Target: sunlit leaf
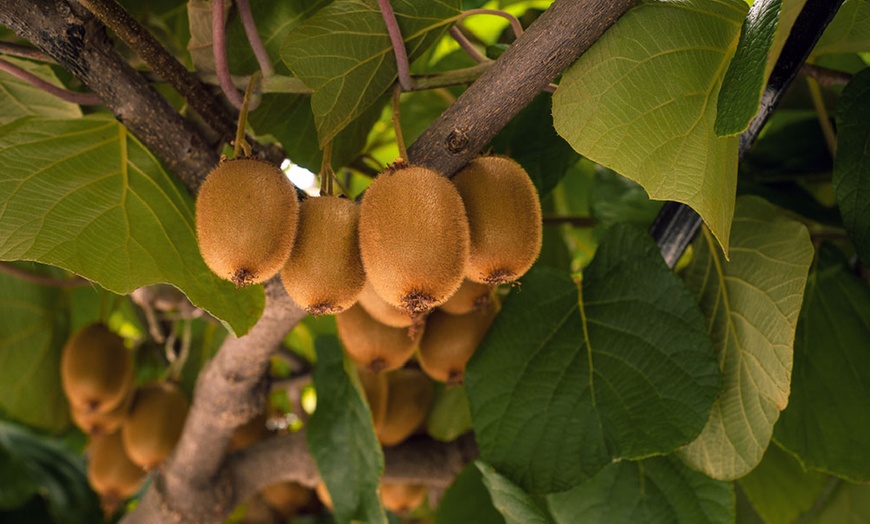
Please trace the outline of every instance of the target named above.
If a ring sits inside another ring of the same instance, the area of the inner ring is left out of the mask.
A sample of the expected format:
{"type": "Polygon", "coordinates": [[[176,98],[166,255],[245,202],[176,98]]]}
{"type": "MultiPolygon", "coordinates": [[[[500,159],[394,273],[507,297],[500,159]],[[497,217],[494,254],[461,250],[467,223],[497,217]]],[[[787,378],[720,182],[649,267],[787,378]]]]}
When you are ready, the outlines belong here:
{"type": "Polygon", "coordinates": [[[842,53],[870,51],[870,3],[865,0],[846,0],[841,7],[820,38],[811,55],[816,56],[835,53],[842,53]]]}

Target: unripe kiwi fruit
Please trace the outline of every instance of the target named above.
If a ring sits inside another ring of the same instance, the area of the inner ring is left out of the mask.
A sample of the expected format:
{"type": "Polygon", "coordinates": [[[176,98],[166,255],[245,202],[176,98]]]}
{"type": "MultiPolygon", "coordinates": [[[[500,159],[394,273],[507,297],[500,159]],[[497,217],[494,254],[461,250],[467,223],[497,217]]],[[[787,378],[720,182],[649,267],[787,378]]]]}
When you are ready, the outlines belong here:
{"type": "Polygon", "coordinates": [[[210,172],[200,188],[196,202],[196,230],[200,251],[208,267],[218,276],[241,286],[262,282],[277,274],[289,257],[295,240],[299,206],[294,186],[278,167],[266,161],[252,158],[242,158],[223,161],[210,172]]]}
{"type": "Polygon", "coordinates": [[[89,446],[89,459],[87,467],[87,478],[93,490],[101,496],[104,508],[108,514],[112,514],[121,502],[136,493],[145,473],[139,466],[133,463],[125,453],[120,434],[115,433],[96,435],[92,437],[89,446]]]}
{"type": "Polygon", "coordinates": [[[453,315],[462,315],[474,311],[478,311],[484,308],[492,301],[494,292],[494,286],[477,282],[466,278],[456,292],[444,303],[438,307],[440,310],[453,315]]]}
{"type": "Polygon", "coordinates": [[[347,353],[357,364],[369,371],[376,373],[400,368],[412,355],[417,346],[422,329],[395,328],[379,323],[358,304],[336,316],[337,331],[347,353]]]}
{"type": "Polygon", "coordinates": [[[453,177],[453,182],[461,195],[466,209],[470,230],[471,246],[466,272],[467,277],[478,282],[490,284],[501,284],[515,281],[531,267],[540,252],[542,240],[542,215],[537,191],[527,173],[517,162],[503,156],[486,156],[474,159],[453,177]]]}
{"type": "Polygon", "coordinates": [[[419,346],[418,360],[423,371],[432,379],[452,385],[463,384],[466,365],[489,329],[496,315],[496,304],[490,303],[480,311],[474,311],[461,315],[453,315],[437,310],[427,317],[426,329],[419,346]]]}
{"type": "Polygon", "coordinates": [[[130,412],[121,432],[125,450],[132,461],[146,469],[151,469],[159,465],[173,450],[181,434],[188,409],[188,402],[182,391],[175,384],[162,382],[143,385],[136,392],[130,412]]]}
{"type": "Polygon", "coordinates": [[[383,481],[380,487],[380,495],[384,507],[395,513],[400,515],[405,514],[418,507],[424,502],[428,490],[425,485],[387,482],[383,481]]]}
{"type": "Polygon", "coordinates": [[[387,410],[383,423],[376,434],[382,445],[389,446],[398,444],[406,439],[423,423],[434,400],[434,383],[420,370],[409,368],[403,368],[390,372],[387,377],[388,381],[387,410]]]}
{"type": "Polygon", "coordinates": [[[399,328],[413,326],[415,318],[405,310],[399,308],[387,302],[377,294],[370,282],[367,281],[362,290],[358,298],[358,302],[366,312],[376,320],[388,326],[399,328]]]}
{"type": "Polygon", "coordinates": [[[374,373],[363,368],[358,368],[357,373],[373,418],[373,424],[376,431],[383,423],[387,411],[388,385],[387,378],[385,373],[374,373]]]}
{"type": "Polygon", "coordinates": [[[274,509],[287,519],[309,504],[314,496],[314,491],[295,482],[288,481],[270,485],[262,489],[260,493],[263,499],[274,509]]]}
{"type": "Polygon", "coordinates": [[[108,329],[104,324],[98,323],[88,326],[74,333],[64,346],[61,358],[61,383],[72,409],[84,414],[106,413],[117,407],[129,392],[129,387],[133,380],[132,360],[122,338],[108,329]]]}
{"type": "Polygon", "coordinates": [[[281,271],[281,279],[286,290],[298,305],[312,315],[334,314],[350,308],[356,301],[366,281],[359,250],[359,206],[350,200],[332,196],[323,196],[316,198],[310,198],[300,205],[298,231],[291,255],[281,271]]]}
{"type": "Polygon", "coordinates": [[[469,251],[469,229],[462,200],[454,185],[434,171],[418,166],[397,165],[380,174],[363,195],[360,212],[360,247],[366,274],[377,294],[393,305],[412,313],[423,313],[447,300],[461,284],[469,251]]]}

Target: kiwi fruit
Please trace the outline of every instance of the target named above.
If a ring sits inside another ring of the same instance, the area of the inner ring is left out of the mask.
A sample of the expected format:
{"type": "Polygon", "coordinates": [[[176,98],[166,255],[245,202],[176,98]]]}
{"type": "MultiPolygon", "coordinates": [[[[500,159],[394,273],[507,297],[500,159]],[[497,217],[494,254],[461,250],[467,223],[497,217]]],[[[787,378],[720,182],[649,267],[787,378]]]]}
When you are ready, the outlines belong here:
{"type": "Polygon", "coordinates": [[[428,490],[426,485],[386,482],[382,482],[380,488],[380,495],[384,507],[397,514],[402,515],[407,513],[423,504],[428,490]]]}
{"type": "Polygon", "coordinates": [[[496,305],[490,302],[483,310],[470,312],[463,315],[453,315],[437,310],[427,317],[426,329],[419,346],[418,360],[423,371],[432,379],[452,385],[463,384],[465,368],[467,363],[488,331],[496,315],[496,305]]]}
{"type": "Polygon", "coordinates": [[[389,303],[412,314],[424,313],[447,300],[461,284],[469,251],[469,228],[462,200],[455,186],[436,172],[423,167],[395,164],[380,174],[366,191],[362,199],[360,211],[360,248],[366,274],[375,291],[389,303]]]}
{"type": "Polygon", "coordinates": [[[104,413],[98,412],[83,412],[76,409],[71,409],[71,417],[74,424],[87,434],[92,435],[113,433],[119,430],[124,422],[129,411],[135,387],[132,366],[129,372],[128,384],[125,394],[117,406],[104,413]]]}
{"type": "Polygon", "coordinates": [[[358,298],[358,302],[366,312],[376,320],[385,325],[398,328],[413,326],[416,318],[403,309],[401,309],[387,302],[377,294],[370,282],[367,281],[362,290],[358,298]]]}
{"type": "Polygon", "coordinates": [[[94,491],[100,495],[104,509],[108,515],[113,514],[122,501],[136,493],[145,473],[140,467],[131,461],[125,452],[119,432],[111,433],[92,436],[89,446],[89,459],[87,467],[87,478],[94,491]]]}
{"type": "Polygon", "coordinates": [[[196,202],[196,229],[199,248],[205,262],[216,275],[240,286],[262,282],[277,274],[289,257],[295,241],[299,207],[294,186],[278,167],[266,161],[253,158],[222,160],[209,174],[200,188],[196,202]]]}
{"type": "Polygon", "coordinates": [[[434,384],[421,370],[410,368],[403,368],[388,373],[387,408],[383,423],[375,433],[383,446],[392,446],[400,443],[406,439],[423,423],[434,400],[434,384]]]}
{"type": "Polygon", "coordinates": [[[355,362],[368,371],[375,373],[396,369],[402,366],[413,354],[423,330],[419,329],[412,330],[387,326],[375,320],[358,304],[345,311],[336,315],[337,331],[347,353],[355,362]]]}
{"type": "Polygon", "coordinates": [[[359,206],[348,199],[330,196],[308,199],[300,205],[298,230],[291,256],[281,271],[281,279],[286,290],[298,305],[312,315],[334,314],[347,309],[355,303],[365,283],[365,274],[360,256],[358,228],[359,222],[359,206]]]}
{"type": "Polygon", "coordinates": [[[286,519],[297,513],[301,509],[309,505],[314,495],[314,491],[295,482],[288,481],[270,485],[262,489],[260,493],[261,497],[274,509],[282,515],[286,519]]]}
{"type": "Polygon", "coordinates": [[[125,449],[131,460],[145,469],[151,469],[161,464],[174,448],[181,434],[188,409],[188,402],[182,391],[172,383],[155,382],[141,386],[136,392],[130,412],[122,428],[121,434],[125,449]]]}
{"type": "Polygon", "coordinates": [[[456,292],[444,303],[438,307],[440,310],[453,315],[461,315],[475,311],[480,311],[492,301],[494,290],[494,286],[477,282],[466,278],[456,292]]]}
{"type": "Polygon", "coordinates": [[[462,197],[470,226],[470,253],[465,273],[467,277],[478,282],[492,285],[513,282],[528,271],[540,252],[542,241],[542,214],[537,192],[527,173],[517,162],[502,156],[486,156],[474,159],[455,175],[452,180],[462,197]]]}
{"type": "Polygon", "coordinates": [[[320,481],[315,488],[315,492],[318,498],[326,508],[328,508],[331,512],[333,509],[333,504],[331,496],[324,482],[320,481]]]}
{"type": "Polygon", "coordinates": [[[263,440],[268,437],[270,433],[266,426],[267,416],[263,413],[255,417],[251,420],[235,429],[232,435],[228,449],[229,451],[233,451],[244,448],[263,440]]]}
{"type": "Polygon", "coordinates": [[[124,345],[124,340],[103,324],[97,323],[83,328],[72,335],[63,348],[60,366],[62,388],[68,399],[72,409],[82,414],[107,413],[117,407],[129,392],[133,377],[132,361],[130,353],[124,345]]]}
{"type": "Polygon", "coordinates": [[[372,413],[373,423],[376,431],[383,423],[387,408],[387,394],[388,384],[386,374],[382,373],[374,373],[362,368],[356,370],[368,404],[372,413]]]}

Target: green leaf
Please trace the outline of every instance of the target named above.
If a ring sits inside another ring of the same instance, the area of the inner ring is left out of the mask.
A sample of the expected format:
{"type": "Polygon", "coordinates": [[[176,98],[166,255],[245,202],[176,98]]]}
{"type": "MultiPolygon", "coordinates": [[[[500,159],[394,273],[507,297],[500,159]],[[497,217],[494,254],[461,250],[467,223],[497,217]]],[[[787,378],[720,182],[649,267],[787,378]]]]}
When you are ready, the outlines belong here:
{"type": "Polygon", "coordinates": [[[718,136],[727,136],[739,134],[745,130],[756,113],[769,76],[788,35],[806,0],[759,0],[753,3],[744,22],[735,54],[724,77],[718,100],[715,129],[718,136]]]}
{"type": "Polygon", "coordinates": [[[705,523],[728,524],[735,522],[734,492],[732,484],[711,479],[700,473],[691,471],[672,456],[652,458],[637,462],[627,461],[616,463],[608,466],[591,479],[570,491],[547,496],[551,513],[558,524],[588,523],[617,524],[641,523],[648,524],[680,522],[699,524],[705,523]]]}
{"type": "Polygon", "coordinates": [[[845,227],[856,248],[858,254],[865,266],[870,266],[870,67],[855,75],[845,88],[838,104],[837,115],[837,153],[834,163],[833,177],[832,181],[845,227]]]}
{"type": "Polygon", "coordinates": [[[565,273],[545,269],[533,270],[524,277],[522,291],[512,293],[487,336],[467,366],[466,384],[478,446],[484,459],[524,489],[535,494],[566,490],[590,477],[615,459],[641,457],[669,452],[695,438],[708,418],[709,410],[719,390],[719,374],[701,313],[685,286],[665,265],[657,247],[647,235],[627,226],[612,226],[585,272],[581,294],[565,273]]]}
{"type": "Polygon", "coordinates": [[[720,138],[715,135],[716,102],[722,79],[734,50],[747,6],[742,0],[688,0],[677,2],[645,2],[630,10],[567,70],[554,97],[554,120],[557,131],[582,155],[641,184],[653,199],[678,201],[687,204],[700,214],[727,253],[736,188],[738,139],[734,137],[720,138]]]}
{"type": "Polygon", "coordinates": [[[812,53],[812,57],[829,54],[870,51],[870,3],[865,0],[846,0],[839,9],[836,15],[818,41],[812,53]]]}
{"type": "MultiPolygon", "coordinates": [[[[282,49],[282,58],[291,72],[314,90],[311,100],[320,145],[326,143],[379,99],[387,90],[397,77],[396,61],[383,18],[375,3],[362,0],[336,0],[294,29],[285,40],[282,49]]],[[[413,61],[434,43],[459,14],[459,0],[441,0],[430,2],[417,2],[410,0],[393,0],[393,8],[404,39],[409,60],[413,61]]]]}
{"type": "Polygon", "coordinates": [[[149,151],[118,122],[97,116],[73,120],[21,119],[0,128],[0,165],[5,166],[0,175],[0,260],[31,260],[58,266],[79,274],[116,293],[125,294],[140,286],[161,282],[171,283],[183,291],[193,303],[221,319],[239,335],[244,334],[260,316],[265,301],[261,286],[241,290],[213,275],[202,260],[195,238],[193,202],[190,196],[161,166],[149,151]]]}
{"type": "Polygon", "coordinates": [[[341,347],[335,337],[322,336],[316,340],[317,360],[313,375],[314,386],[317,392],[317,407],[310,420],[307,432],[308,447],[332,498],[337,522],[344,523],[356,520],[373,524],[386,522],[386,517],[378,496],[379,479],[384,467],[383,453],[375,436],[371,414],[366,403],[360,386],[351,380],[352,364],[344,360],[341,347]]]}
{"type": "MultiPolygon", "coordinates": [[[[0,272],[0,385],[0,409],[10,418],[30,426],[58,434],[70,426],[69,407],[61,387],[59,365],[62,348],[69,334],[68,303],[63,292],[57,288],[39,285],[0,272]]],[[[22,265],[27,271],[40,272],[31,264],[22,265]]]]}
{"type": "MultiPolygon", "coordinates": [[[[83,115],[78,105],[67,102],[5,72],[0,72],[0,125],[4,125],[24,116],[41,116],[57,118],[77,118],[83,115]]],[[[56,76],[50,66],[34,64],[30,61],[3,56],[3,59],[27,71],[56,86],[63,87],[60,81],[56,76]]]]}
{"type": "Polygon", "coordinates": [[[32,497],[37,494],[39,486],[32,479],[27,463],[19,457],[13,454],[3,444],[0,438],[0,462],[3,466],[0,470],[0,510],[8,510],[16,508],[24,504],[32,497]]]}
{"type": "Polygon", "coordinates": [[[792,346],[807,274],[813,255],[813,248],[805,226],[786,217],[773,206],[757,197],[742,197],[738,200],[734,224],[731,262],[725,261],[707,230],[695,242],[693,259],[685,273],[686,284],[694,293],[707,319],[708,330],[715,346],[724,381],[723,389],[700,436],[677,454],[691,466],[717,479],[733,479],[745,475],[759,463],[767,447],[777,418],[788,402],[792,363],[792,346]]]}
{"type": "Polygon", "coordinates": [[[820,251],[818,264],[810,276],[795,341],[794,370],[789,404],[775,427],[775,437],[778,443],[795,455],[805,467],[831,473],[851,480],[864,482],[870,480],[870,456],[867,452],[870,428],[870,368],[866,365],[870,354],[870,287],[854,276],[841,256],[833,248],[820,251]]]}
{"type": "Polygon", "coordinates": [[[437,507],[435,518],[435,524],[456,524],[463,523],[486,524],[505,524],[505,520],[493,505],[491,496],[483,483],[482,475],[474,462],[466,466],[449,487],[437,507]]]}
{"type": "Polygon", "coordinates": [[[552,524],[552,519],[534,501],[532,497],[508,479],[501,475],[485,462],[477,461],[476,465],[481,471],[484,484],[487,488],[497,509],[504,517],[507,524],[552,524]]]}
{"type": "Polygon", "coordinates": [[[472,429],[471,415],[466,394],[464,387],[448,387],[438,383],[436,397],[427,419],[427,432],[435,439],[447,442],[454,440],[472,429]]]}
{"type": "Polygon", "coordinates": [[[629,223],[646,228],[652,223],[663,203],[650,200],[646,192],[636,183],[607,168],[599,168],[595,170],[594,181],[590,197],[592,214],[601,225],[608,226],[618,223],[629,223]]]}
{"type": "Polygon", "coordinates": [[[760,464],[747,475],[739,480],[739,484],[758,512],[768,524],[788,524],[796,521],[798,516],[812,508],[815,501],[825,488],[828,478],[821,474],[813,472],[805,472],[799,463],[777,445],[770,445],[767,450],[760,464]]]}
{"type": "Polygon", "coordinates": [[[870,524],[870,486],[842,482],[837,488],[835,492],[820,511],[802,520],[802,524],[870,524]]]}

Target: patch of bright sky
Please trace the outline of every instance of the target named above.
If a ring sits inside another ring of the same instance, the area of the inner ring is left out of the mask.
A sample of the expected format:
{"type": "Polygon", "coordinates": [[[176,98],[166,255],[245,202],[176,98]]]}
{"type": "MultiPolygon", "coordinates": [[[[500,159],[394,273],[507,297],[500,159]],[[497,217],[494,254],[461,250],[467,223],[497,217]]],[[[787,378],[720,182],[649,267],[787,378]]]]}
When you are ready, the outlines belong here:
{"type": "Polygon", "coordinates": [[[316,175],[310,171],[300,166],[293,163],[288,159],[284,159],[280,167],[294,185],[305,191],[310,193],[312,189],[318,189],[314,187],[316,179],[316,175]]]}

